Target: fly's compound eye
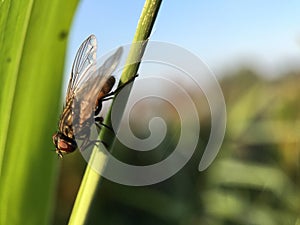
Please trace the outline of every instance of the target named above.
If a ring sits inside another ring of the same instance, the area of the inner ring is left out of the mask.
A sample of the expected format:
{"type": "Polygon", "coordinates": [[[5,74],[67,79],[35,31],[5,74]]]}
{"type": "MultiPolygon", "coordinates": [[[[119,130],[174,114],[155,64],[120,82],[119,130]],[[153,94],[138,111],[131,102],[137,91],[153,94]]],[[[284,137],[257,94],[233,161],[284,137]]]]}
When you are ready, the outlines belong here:
{"type": "Polygon", "coordinates": [[[68,143],[61,139],[60,138],[57,142],[57,145],[58,149],[62,150],[63,151],[69,151],[69,149],[70,147],[68,143]]]}

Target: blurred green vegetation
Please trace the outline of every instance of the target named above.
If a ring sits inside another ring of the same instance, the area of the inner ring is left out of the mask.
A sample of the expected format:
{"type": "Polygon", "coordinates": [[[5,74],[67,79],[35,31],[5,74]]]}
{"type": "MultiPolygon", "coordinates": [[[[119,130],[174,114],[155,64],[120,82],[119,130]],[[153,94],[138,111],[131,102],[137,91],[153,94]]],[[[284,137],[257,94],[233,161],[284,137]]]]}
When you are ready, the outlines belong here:
{"type": "MultiPolygon", "coordinates": [[[[271,80],[263,79],[261,75],[248,68],[242,68],[233,74],[228,74],[220,81],[226,100],[228,115],[227,130],[225,139],[218,157],[208,169],[200,173],[197,168],[210,132],[210,117],[204,97],[196,90],[190,90],[190,94],[200,101],[201,134],[197,150],[187,165],[173,177],[161,183],[145,187],[129,187],[102,180],[90,214],[88,224],[125,224],[232,225],[236,224],[271,225],[290,225],[300,224],[300,210],[299,133],[300,129],[299,116],[299,90],[300,72],[292,72],[271,80]]],[[[2,86],[0,93],[0,163],[0,224],[66,224],[68,220],[83,174],[86,164],[78,151],[59,161],[53,150],[51,135],[55,131],[60,108],[63,62],[67,37],[72,17],[78,0],[58,1],[15,1],[5,0],[0,3],[0,82],[2,86]],[[57,165],[62,164],[59,179],[59,185],[56,189],[57,165]]],[[[140,153],[132,151],[119,144],[114,154],[122,161],[138,165],[145,165],[162,160],[171,152],[176,144],[179,133],[176,112],[170,110],[171,118],[168,125],[168,134],[162,144],[153,151],[140,153]]],[[[133,125],[138,136],[142,137],[147,135],[144,129],[146,122],[139,118],[133,125]]],[[[136,115],[144,114],[137,110],[136,115]]]]}
{"type": "MultiPolygon", "coordinates": [[[[207,104],[203,96],[195,90],[190,90],[191,96],[199,96],[200,102],[201,133],[197,150],[186,166],[176,175],[161,183],[144,187],[132,187],[120,185],[104,179],[101,183],[93,204],[87,224],[138,224],[219,225],[251,224],[260,225],[294,225],[300,222],[300,205],[299,134],[300,129],[299,116],[299,96],[298,86],[300,79],[300,72],[290,72],[272,80],[264,79],[249,68],[243,68],[224,77],[220,82],[225,96],[228,114],[226,137],[217,158],[209,168],[201,173],[197,171],[198,165],[208,138],[210,130],[210,118],[209,111],[201,108],[207,108],[207,104]]],[[[66,156],[62,163],[59,188],[57,194],[54,224],[65,224],[68,219],[78,189],[85,165],[80,153],[76,153],[66,156]]],[[[171,121],[178,116],[175,112],[168,125],[168,135],[162,144],[153,151],[140,153],[128,150],[120,144],[114,155],[123,161],[138,165],[144,165],[159,161],[168,155],[176,144],[178,135],[178,124],[171,121]]],[[[133,123],[137,136],[145,137],[145,121],[138,119],[133,123]]]]}
{"type": "Polygon", "coordinates": [[[18,1],[14,0],[2,0],[0,4],[0,81],[1,85],[0,92],[0,224],[6,225],[23,224],[49,224],[52,219],[58,169],[57,158],[52,150],[54,150],[51,137],[56,128],[60,103],[65,51],[69,29],[77,4],[77,0],[68,0],[64,1],[56,0],[51,1],[33,0],[18,1]]]}

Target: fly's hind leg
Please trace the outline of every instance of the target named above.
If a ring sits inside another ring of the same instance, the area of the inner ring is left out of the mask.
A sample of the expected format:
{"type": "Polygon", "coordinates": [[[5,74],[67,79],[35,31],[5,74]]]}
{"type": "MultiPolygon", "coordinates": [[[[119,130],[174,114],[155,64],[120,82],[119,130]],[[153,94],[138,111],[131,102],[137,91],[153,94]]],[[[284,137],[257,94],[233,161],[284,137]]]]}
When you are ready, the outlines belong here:
{"type": "Polygon", "coordinates": [[[99,129],[100,131],[101,127],[102,126],[103,126],[113,132],[114,132],[112,128],[109,126],[103,123],[104,119],[104,118],[100,116],[96,116],[98,117],[95,117],[95,120],[96,124],[95,122],[96,125],[99,129]]]}
{"type": "Polygon", "coordinates": [[[116,95],[119,92],[127,85],[134,81],[137,76],[138,78],[138,74],[137,74],[131,78],[126,82],[120,86],[119,87],[118,86],[116,90],[112,91],[105,95],[102,99],[102,101],[105,101],[113,99],[114,98],[110,96],[116,95]]]}
{"type": "MultiPolygon", "coordinates": [[[[131,78],[126,82],[120,86],[115,90],[114,91],[110,91],[115,82],[115,79],[112,75],[108,81],[109,81],[100,92],[97,100],[94,115],[95,115],[94,120],[95,118],[95,123],[99,130],[101,130],[101,126],[103,126],[108,129],[112,132],[114,133],[114,130],[109,126],[103,123],[104,120],[103,117],[102,117],[98,115],[100,112],[102,108],[102,102],[105,101],[112,100],[116,94],[122,90],[125,86],[134,81],[138,74],[137,74],[131,78]]],[[[101,141],[107,148],[108,146],[108,145],[102,141],[101,141]]]]}

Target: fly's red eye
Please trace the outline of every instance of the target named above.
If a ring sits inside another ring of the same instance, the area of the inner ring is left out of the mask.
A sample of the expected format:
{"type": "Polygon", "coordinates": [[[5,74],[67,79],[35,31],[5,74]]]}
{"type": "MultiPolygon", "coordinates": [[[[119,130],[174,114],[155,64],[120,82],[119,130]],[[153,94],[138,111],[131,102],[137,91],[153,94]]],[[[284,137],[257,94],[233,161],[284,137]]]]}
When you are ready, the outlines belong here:
{"type": "Polygon", "coordinates": [[[58,145],[58,149],[65,151],[68,151],[69,150],[69,146],[68,143],[67,143],[60,139],[57,143],[58,145]]]}

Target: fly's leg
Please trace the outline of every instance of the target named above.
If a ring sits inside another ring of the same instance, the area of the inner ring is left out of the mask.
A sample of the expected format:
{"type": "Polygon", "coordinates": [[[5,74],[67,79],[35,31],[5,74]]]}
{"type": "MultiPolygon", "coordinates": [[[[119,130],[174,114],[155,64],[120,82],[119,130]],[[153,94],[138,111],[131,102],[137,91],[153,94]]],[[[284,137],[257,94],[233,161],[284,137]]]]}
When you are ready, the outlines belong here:
{"type": "Polygon", "coordinates": [[[95,119],[96,123],[95,123],[98,128],[101,129],[101,126],[103,126],[107,128],[108,129],[113,132],[113,129],[109,126],[103,123],[104,120],[103,117],[99,116],[97,117],[95,117],[95,119]]]}
{"type": "MultiPolygon", "coordinates": [[[[95,114],[94,119],[95,119],[95,123],[99,130],[100,130],[102,125],[114,133],[113,129],[109,126],[103,123],[104,118],[98,115],[100,112],[102,108],[102,102],[105,101],[112,100],[116,94],[122,90],[125,86],[134,81],[138,74],[137,74],[131,78],[126,82],[120,86],[115,90],[108,93],[102,96],[97,101],[94,114],[95,114]]],[[[108,87],[112,87],[115,81],[114,82],[114,78],[112,83],[111,81],[111,86],[108,87]]],[[[105,91],[101,91],[102,93],[105,91]]],[[[106,144],[102,142],[104,145],[106,144]]],[[[112,78],[114,77],[110,77],[112,78]]]]}
{"type": "Polygon", "coordinates": [[[96,124],[99,129],[101,128],[100,125],[101,125],[107,128],[112,131],[113,131],[113,129],[107,125],[103,123],[103,117],[97,115],[100,113],[100,112],[102,108],[102,102],[105,101],[111,100],[115,97],[113,95],[117,94],[120,91],[127,85],[135,80],[135,78],[139,75],[137,74],[134,76],[125,83],[120,86],[114,91],[112,91],[103,96],[104,97],[100,99],[100,101],[98,100],[97,106],[98,106],[95,111],[95,118],[96,124]]]}
{"type": "Polygon", "coordinates": [[[110,147],[105,142],[101,140],[87,140],[83,142],[80,147],[80,151],[86,151],[84,150],[94,145],[95,147],[96,145],[98,149],[99,147],[99,143],[102,143],[105,147],[106,148],[110,147]]]}
{"type": "Polygon", "coordinates": [[[120,91],[127,85],[135,80],[136,77],[138,77],[138,74],[137,74],[131,78],[125,83],[120,86],[115,90],[105,95],[105,96],[100,100],[105,101],[113,99],[113,97],[109,97],[114,95],[116,94],[120,91]]]}

